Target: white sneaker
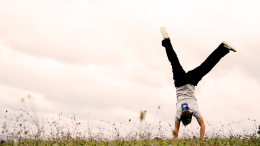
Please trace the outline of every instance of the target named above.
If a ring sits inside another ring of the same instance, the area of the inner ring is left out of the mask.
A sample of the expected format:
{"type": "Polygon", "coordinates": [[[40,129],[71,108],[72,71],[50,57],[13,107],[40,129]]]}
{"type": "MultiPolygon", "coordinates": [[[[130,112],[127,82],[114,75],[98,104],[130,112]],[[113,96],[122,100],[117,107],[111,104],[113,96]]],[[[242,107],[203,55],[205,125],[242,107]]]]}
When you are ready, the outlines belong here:
{"type": "Polygon", "coordinates": [[[225,41],[221,42],[225,45],[223,46],[226,47],[226,48],[235,52],[237,52],[236,49],[235,49],[230,45],[226,42],[225,41]]]}
{"type": "Polygon", "coordinates": [[[160,30],[164,38],[167,39],[169,38],[167,31],[166,33],[166,28],[165,27],[161,27],[160,30]]]}

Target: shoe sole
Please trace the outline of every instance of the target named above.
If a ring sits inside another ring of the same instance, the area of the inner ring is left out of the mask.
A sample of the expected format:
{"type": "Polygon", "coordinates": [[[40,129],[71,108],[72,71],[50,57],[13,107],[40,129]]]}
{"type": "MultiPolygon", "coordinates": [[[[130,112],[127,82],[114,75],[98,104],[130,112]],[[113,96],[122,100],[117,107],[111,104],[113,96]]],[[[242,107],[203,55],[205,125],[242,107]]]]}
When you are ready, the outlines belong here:
{"type": "Polygon", "coordinates": [[[161,27],[160,30],[162,34],[165,39],[168,39],[169,37],[168,33],[166,32],[166,28],[165,27],[161,27]]]}
{"type": "Polygon", "coordinates": [[[222,43],[224,44],[224,48],[225,46],[226,48],[235,52],[237,52],[235,48],[234,50],[234,47],[233,47],[226,42],[224,40],[222,43]]]}

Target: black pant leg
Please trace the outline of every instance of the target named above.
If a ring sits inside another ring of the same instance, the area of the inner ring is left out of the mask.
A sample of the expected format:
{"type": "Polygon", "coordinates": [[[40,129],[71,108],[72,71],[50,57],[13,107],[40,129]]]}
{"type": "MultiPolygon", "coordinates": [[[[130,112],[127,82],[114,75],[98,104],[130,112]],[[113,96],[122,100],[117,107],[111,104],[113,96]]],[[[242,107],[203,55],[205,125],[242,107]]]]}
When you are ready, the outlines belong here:
{"type": "Polygon", "coordinates": [[[175,82],[175,86],[178,87],[182,86],[183,85],[187,84],[187,80],[186,73],[183,69],[178,59],[177,55],[173,49],[172,45],[171,44],[170,39],[164,39],[162,42],[162,46],[164,46],[165,47],[168,59],[170,62],[172,67],[173,77],[173,78],[175,82]]]}
{"type": "Polygon", "coordinates": [[[215,49],[201,65],[196,68],[192,70],[187,73],[187,77],[189,81],[192,85],[197,86],[198,83],[203,77],[204,76],[219,62],[221,58],[225,56],[225,55],[229,53],[229,50],[222,45],[224,44],[220,44],[217,49],[215,49]]]}

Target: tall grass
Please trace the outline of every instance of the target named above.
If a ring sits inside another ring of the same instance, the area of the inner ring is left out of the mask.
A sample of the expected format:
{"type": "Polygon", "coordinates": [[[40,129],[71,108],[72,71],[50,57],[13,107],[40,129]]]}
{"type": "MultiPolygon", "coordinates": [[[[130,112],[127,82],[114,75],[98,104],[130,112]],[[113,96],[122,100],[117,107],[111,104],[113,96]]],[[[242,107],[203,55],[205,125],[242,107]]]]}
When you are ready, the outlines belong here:
{"type": "MultiPolygon", "coordinates": [[[[75,115],[68,118],[66,121],[70,121],[71,124],[61,122],[62,111],[57,115],[56,119],[52,118],[50,120],[40,123],[36,113],[33,109],[32,112],[28,112],[22,109],[15,108],[8,106],[8,110],[4,111],[5,115],[4,121],[1,132],[1,145],[24,145],[28,146],[37,145],[44,145],[48,146],[53,145],[95,145],[99,146],[108,145],[106,146],[115,145],[172,145],[228,145],[260,145],[260,139],[258,134],[260,134],[260,127],[256,120],[245,119],[253,122],[254,132],[252,133],[244,133],[236,134],[232,132],[232,128],[230,128],[228,133],[224,133],[226,126],[231,127],[231,126],[234,122],[227,125],[222,125],[222,128],[214,128],[210,123],[206,123],[210,130],[205,135],[204,140],[201,140],[196,137],[196,133],[190,129],[185,129],[186,131],[180,133],[183,138],[173,140],[172,135],[174,124],[164,120],[160,120],[155,123],[155,120],[150,124],[145,121],[146,111],[141,111],[139,119],[136,119],[137,122],[133,124],[134,119],[130,119],[122,122],[116,123],[103,120],[99,121],[101,124],[97,126],[95,131],[91,125],[92,121],[88,119],[85,128],[83,124],[76,119],[75,115]]],[[[157,115],[160,108],[159,105],[156,115],[157,115]]]]}

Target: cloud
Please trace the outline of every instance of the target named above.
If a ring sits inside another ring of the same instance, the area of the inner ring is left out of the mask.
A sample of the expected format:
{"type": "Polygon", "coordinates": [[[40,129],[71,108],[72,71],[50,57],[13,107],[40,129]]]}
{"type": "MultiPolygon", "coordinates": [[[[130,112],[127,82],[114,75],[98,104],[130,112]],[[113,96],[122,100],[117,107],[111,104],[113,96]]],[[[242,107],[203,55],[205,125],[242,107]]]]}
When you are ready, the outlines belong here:
{"type": "MultiPolygon", "coordinates": [[[[3,46],[1,48],[1,61],[2,63],[1,82],[6,85],[19,88],[37,93],[54,102],[61,102],[60,108],[67,107],[65,108],[82,107],[90,107],[94,108],[98,107],[103,110],[108,109],[113,109],[117,107],[139,110],[146,101],[159,99],[157,97],[163,97],[168,94],[174,94],[170,90],[175,89],[165,83],[161,82],[158,78],[163,79],[163,73],[158,73],[151,71],[144,74],[143,73],[144,79],[136,74],[132,74],[135,67],[127,65],[117,68],[97,66],[97,65],[78,66],[62,63],[49,59],[41,59],[24,54],[15,52],[3,46]],[[170,87],[163,88],[165,85],[170,87]],[[151,89],[156,89],[153,91],[149,90],[151,89]]],[[[159,106],[156,103],[155,106],[159,106]]]]}
{"type": "MultiPolygon", "coordinates": [[[[199,103],[200,109],[206,119],[211,120],[218,117],[222,122],[226,124],[228,123],[240,121],[241,118],[248,119],[248,118],[256,120],[256,121],[260,121],[256,114],[259,109],[258,104],[259,100],[257,91],[258,91],[260,87],[256,80],[243,77],[239,72],[233,72],[235,73],[230,73],[223,77],[216,80],[210,76],[204,77],[204,82],[200,85],[202,90],[196,95],[199,103]]],[[[249,121],[250,125],[252,123],[249,121]]]]}

